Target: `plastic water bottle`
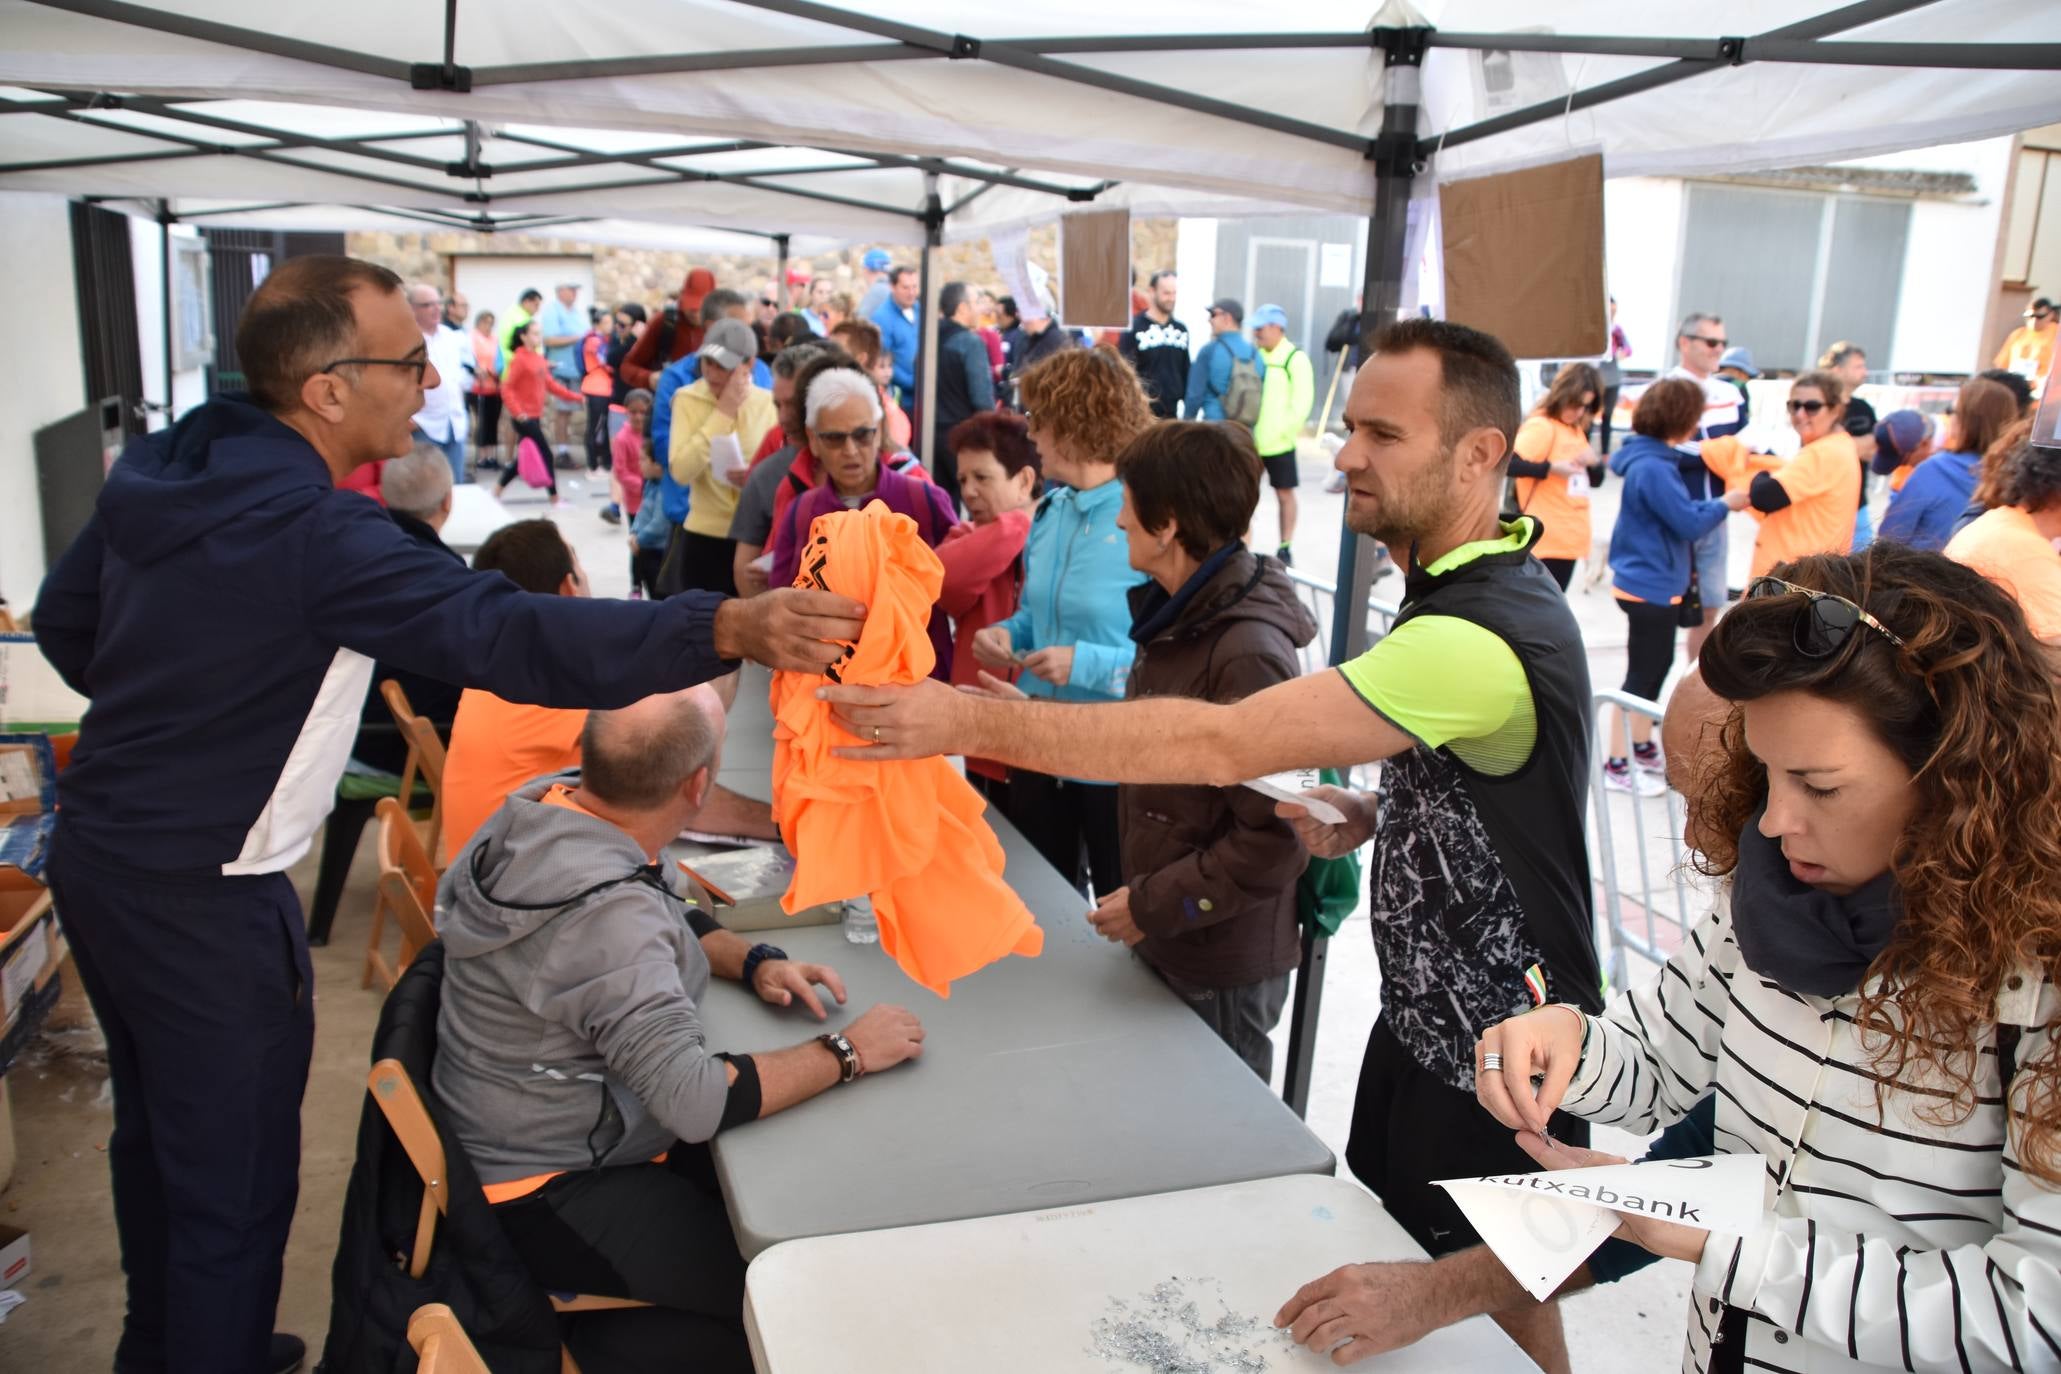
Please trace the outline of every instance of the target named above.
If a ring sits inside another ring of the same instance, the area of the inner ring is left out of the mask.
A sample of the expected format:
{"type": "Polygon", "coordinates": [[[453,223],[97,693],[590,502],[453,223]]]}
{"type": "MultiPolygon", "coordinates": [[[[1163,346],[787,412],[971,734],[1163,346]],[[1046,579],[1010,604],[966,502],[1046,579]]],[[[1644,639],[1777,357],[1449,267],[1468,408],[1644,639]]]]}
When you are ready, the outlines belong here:
{"type": "Polygon", "coordinates": [[[877,919],[870,897],[862,894],[845,900],[842,905],[842,928],[846,940],[853,944],[864,945],[877,943],[879,938],[877,919]]]}

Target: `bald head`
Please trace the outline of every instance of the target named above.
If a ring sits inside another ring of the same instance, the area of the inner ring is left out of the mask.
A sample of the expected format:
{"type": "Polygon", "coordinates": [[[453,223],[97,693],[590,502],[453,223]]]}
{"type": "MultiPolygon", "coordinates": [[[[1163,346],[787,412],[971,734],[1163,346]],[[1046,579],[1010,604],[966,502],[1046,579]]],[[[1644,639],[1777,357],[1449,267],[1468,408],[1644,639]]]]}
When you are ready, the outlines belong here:
{"type": "MultiPolygon", "coordinates": [[[[702,773],[715,767],[724,728],[724,708],[713,687],[701,685],[678,692],[655,695],[618,710],[590,712],[582,734],[582,788],[610,807],[637,812],[656,811],[677,803],[702,773]]],[[[696,803],[707,779],[703,778],[691,800],[696,803]]]]}
{"type": "Polygon", "coordinates": [[[1687,842],[1692,848],[1702,851],[1696,832],[1696,803],[1702,793],[1704,780],[1723,763],[1719,733],[1731,710],[1731,704],[1710,689],[1693,666],[1678,682],[1666,705],[1661,726],[1661,740],[1670,786],[1690,801],[1687,842]]]}

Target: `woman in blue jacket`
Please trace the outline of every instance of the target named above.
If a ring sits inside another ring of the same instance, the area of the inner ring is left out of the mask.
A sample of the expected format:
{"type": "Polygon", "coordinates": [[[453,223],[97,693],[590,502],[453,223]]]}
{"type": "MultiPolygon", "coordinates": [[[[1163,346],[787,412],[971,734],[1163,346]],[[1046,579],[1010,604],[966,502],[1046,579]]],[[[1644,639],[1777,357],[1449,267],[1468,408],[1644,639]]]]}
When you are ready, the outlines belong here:
{"type": "Polygon", "coordinates": [[[1975,490],[1985,455],[2019,417],[2018,399],[2002,384],[1977,376],[1961,386],[1952,417],[1953,444],[1918,463],[1893,499],[1882,523],[1879,537],[1935,551],[1945,548],[1975,490]]]}
{"type": "MultiPolygon", "coordinates": [[[[1688,586],[1692,568],[1691,544],[1748,503],[1744,488],[1713,500],[1691,499],[1678,468],[1677,445],[1696,435],[1705,402],[1701,386],[1682,378],[1658,381],[1643,394],[1633,415],[1633,434],[1612,458],[1610,466],[1624,484],[1609,553],[1615,595],[1629,623],[1628,664],[1623,691],[1657,703],[1673,660],[1680,602],[1688,586]]],[[[1609,755],[1604,778],[1606,787],[1653,796],[1665,791],[1662,760],[1651,739],[1653,721],[1644,715],[1631,718],[1632,757],[1609,755]]],[[[1622,747],[1626,729],[1625,713],[1616,711],[1608,747],[1622,747]]],[[[1702,598],[1724,597],[1724,587],[1699,589],[1702,598]]]]}
{"type": "MultiPolygon", "coordinates": [[[[994,690],[1012,690],[995,677],[1021,668],[1016,687],[1027,695],[1069,701],[1122,701],[1135,650],[1127,592],[1145,579],[1129,565],[1127,538],[1116,522],[1122,501],[1115,456],[1154,422],[1147,398],[1131,366],[1110,349],[1074,349],[1051,355],[1019,376],[1021,399],[1047,481],[1058,484],[1038,503],[1024,552],[1025,579],[1017,612],[976,634],[971,646],[994,690]]],[[[1003,811],[1041,854],[1076,888],[1089,875],[1096,894],[1121,888],[1116,788],[1012,768],[1003,811]]]]}

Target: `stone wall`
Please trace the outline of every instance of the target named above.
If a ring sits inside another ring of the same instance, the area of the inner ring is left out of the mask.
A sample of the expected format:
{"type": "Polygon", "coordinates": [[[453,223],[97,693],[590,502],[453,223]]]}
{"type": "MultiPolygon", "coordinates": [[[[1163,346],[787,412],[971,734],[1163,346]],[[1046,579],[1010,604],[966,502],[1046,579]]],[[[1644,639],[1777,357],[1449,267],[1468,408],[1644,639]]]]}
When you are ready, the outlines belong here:
{"type": "MultiPolygon", "coordinates": [[[[347,235],[347,252],[388,267],[407,280],[425,280],[449,290],[452,254],[592,256],[598,295],[605,304],[639,300],[649,307],[677,291],[691,266],[708,266],[723,285],[754,292],[772,281],[776,266],[773,256],[698,255],[597,245],[580,241],[456,232],[406,233],[360,232],[347,235]]],[[[1172,218],[1138,219],[1132,225],[1133,262],[1142,283],[1153,271],[1174,266],[1178,222],[1172,218]]],[[[942,278],[992,286],[999,280],[987,239],[943,246],[938,254],[942,278]]],[[[850,291],[864,278],[860,263],[872,244],[791,261],[815,275],[829,273],[850,291]]],[[[1048,224],[1030,232],[1030,257],[1049,271],[1057,266],[1057,226],[1048,224]]],[[[902,245],[884,245],[898,262],[915,263],[916,251],[902,245]]]]}

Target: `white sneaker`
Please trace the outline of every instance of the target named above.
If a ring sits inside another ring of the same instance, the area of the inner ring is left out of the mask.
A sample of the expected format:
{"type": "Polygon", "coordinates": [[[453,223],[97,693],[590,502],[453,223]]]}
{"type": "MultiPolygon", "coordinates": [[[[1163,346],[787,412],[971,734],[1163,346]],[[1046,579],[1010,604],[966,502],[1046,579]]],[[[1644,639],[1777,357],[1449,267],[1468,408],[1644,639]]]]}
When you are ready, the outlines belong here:
{"type": "Polygon", "coordinates": [[[1657,773],[1614,763],[1606,763],[1604,771],[1604,785],[1609,790],[1628,793],[1643,797],[1659,797],[1668,790],[1664,778],[1657,773]]]}
{"type": "Polygon", "coordinates": [[[1639,771],[1665,779],[1666,769],[1664,756],[1657,750],[1648,755],[1639,755],[1635,750],[1631,764],[1639,771]]]}

